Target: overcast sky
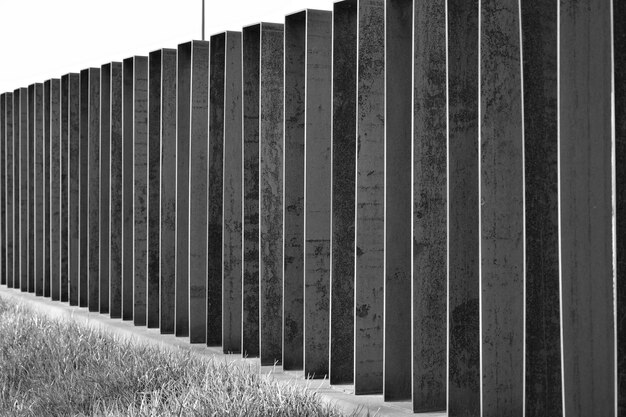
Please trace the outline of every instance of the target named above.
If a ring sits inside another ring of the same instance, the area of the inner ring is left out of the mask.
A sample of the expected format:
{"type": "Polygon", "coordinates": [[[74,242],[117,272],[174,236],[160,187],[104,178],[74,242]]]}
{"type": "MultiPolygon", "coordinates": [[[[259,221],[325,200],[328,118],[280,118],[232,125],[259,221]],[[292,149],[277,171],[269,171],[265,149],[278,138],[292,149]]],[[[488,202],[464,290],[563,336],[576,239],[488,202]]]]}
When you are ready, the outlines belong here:
{"type": "MultiPolygon", "coordinates": [[[[188,40],[201,38],[201,0],[0,0],[0,93],[10,91],[52,78],[58,78],[67,72],[77,72],[88,67],[98,67],[106,62],[119,61],[133,55],[147,55],[150,51],[165,47],[173,47],[188,40]]],[[[284,15],[307,8],[331,10],[334,0],[206,0],[206,36],[226,30],[240,30],[244,26],[262,21],[283,23],[284,15]]]]}

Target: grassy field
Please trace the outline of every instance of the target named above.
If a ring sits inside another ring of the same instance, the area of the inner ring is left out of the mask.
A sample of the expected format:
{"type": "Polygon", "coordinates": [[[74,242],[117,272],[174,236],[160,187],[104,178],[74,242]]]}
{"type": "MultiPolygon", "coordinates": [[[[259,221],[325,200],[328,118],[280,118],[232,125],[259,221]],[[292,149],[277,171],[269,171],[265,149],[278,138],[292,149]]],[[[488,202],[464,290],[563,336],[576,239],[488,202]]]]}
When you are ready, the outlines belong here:
{"type": "Polygon", "coordinates": [[[23,307],[9,304],[0,297],[0,415],[33,416],[80,415],[118,416],[341,416],[337,410],[320,402],[317,396],[299,389],[279,385],[268,378],[243,367],[200,357],[184,351],[170,351],[159,348],[142,346],[119,340],[103,332],[71,322],[51,320],[35,314],[23,307]]]}

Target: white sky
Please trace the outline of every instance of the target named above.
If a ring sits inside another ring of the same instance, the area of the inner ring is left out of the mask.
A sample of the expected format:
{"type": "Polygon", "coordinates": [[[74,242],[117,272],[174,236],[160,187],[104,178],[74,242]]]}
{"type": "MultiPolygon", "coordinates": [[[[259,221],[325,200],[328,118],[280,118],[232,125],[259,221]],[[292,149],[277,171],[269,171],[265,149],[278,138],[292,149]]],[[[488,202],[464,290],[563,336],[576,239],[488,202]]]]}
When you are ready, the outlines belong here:
{"type": "MultiPolygon", "coordinates": [[[[88,67],[98,67],[106,62],[119,61],[133,55],[146,55],[151,51],[164,47],[173,47],[188,40],[201,38],[201,0],[0,0],[0,93],[9,91],[71,72],[77,72],[88,67]]],[[[206,0],[206,37],[227,30],[240,30],[244,26],[263,21],[283,23],[285,15],[307,8],[331,10],[334,0],[206,0]]]]}

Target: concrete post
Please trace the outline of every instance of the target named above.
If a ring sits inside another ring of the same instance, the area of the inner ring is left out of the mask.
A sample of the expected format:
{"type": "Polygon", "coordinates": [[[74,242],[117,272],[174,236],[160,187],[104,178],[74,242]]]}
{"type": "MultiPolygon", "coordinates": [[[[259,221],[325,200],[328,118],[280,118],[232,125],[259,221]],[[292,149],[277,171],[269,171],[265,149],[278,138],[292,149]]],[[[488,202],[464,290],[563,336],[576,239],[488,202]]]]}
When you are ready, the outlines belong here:
{"type": "Polygon", "coordinates": [[[20,161],[19,167],[20,173],[19,177],[20,189],[19,197],[20,199],[20,235],[18,241],[20,248],[19,252],[20,274],[20,284],[22,293],[29,291],[28,267],[28,245],[29,237],[28,233],[29,195],[29,191],[28,187],[29,181],[29,112],[30,108],[29,103],[29,99],[34,93],[34,86],[20,89],[19,100],[19,106],[20,110],[19,119],[20,129],[19,127],[20,161]]]}
{"type": "Polygon", "coordinates": [[[100,72],[100,106],[99,169],[99,252],[98,256],[99,264],[99,309],[101,314],[108,314],[110,306],[110,274],[109,270],[110,260],[110,208],[110,165],[111,123],[111,77],[112,63],[101,65],[100,72]]]}
{"type": "Polygon", "coordinates": [[[90,68],[88,73],[89,81],[88,109],[87,156],[88,163],[87,186],[88,258],[88,298],[89,310],[96,312],[100,310],[99,304],[100,300],[99,290],[100,284],[99,266],[100,238],[100,221],[99,217],[100,205],[100,89],[101,76],[100,68],[90,68]]]}
{"type": "Polygon", "coordinates": [[[43,295],[44,256],[43,216],[44,207],[43,200],[43,160],[44,126],[44,87],[42,83],[33,84],[34,89],[32,100],[28,104],[33,106],[29,111],[29,153],[28,158],[29,162],[28,171],[29,181],[28,234],[29,238],[28,245],[28,272],[29,292],[33,292],[37,295],[43,295]]]}
{"type": "Polygon", "coordinates": [[[223,192],[224,176],[224,109],[226,104],[225,99],[225,81],[226,34],[221,34],[210,37],[209,77],[209,111],[208,178],[208,214],[207,225],[208,229],[207,248],[207,314],[206,343],[210,346],[217,346],[222,345],[223,312],[224,306],[222,305],[223,295],[222,261],[223,255],[223,204],[224,196],[223,192]]]}
{"type": "Polygon", "coordinates": [[[357,137],[356,128],[357,91],[356,87],[357,59],[357,21],[358,0],[345,0],[334,4],[333,13],[333,94],[332,151],[333,155],[332,176],[332,209],[331,288],[330,344],[330,384],[352,383],[354,368],[354,323],[355,223],[356,208],[355,204],[356,162],[357,137]]]}
{"type": "Polygon", "coordinates": [[[257,357],[259,353],[259,180],[259,117],[260,113],[259,104],[260,50],[261,25],[254,25],[243,28],[242,39],[243,107],[243,236],[242,323],[242,355],[246,357],[257,357]]]}
{"type": "Polygon", "coordinates": [[[284,33],[283,24],[262,23],[260,42],[260,108],[259,155],[259,271],[260,358],[262,365],[273,365],[282,361],[282,322],[283,246],[282,224],[283,164],[283,67],[284,33]]]}
{"type": "MultiPolygon", "coordinates": [[[[190,105],[190,122],[189,135],[178,139],[188,141],[189,151],[189,180],[185,188],[178,187],[178,192],[188,192],[189,215],[188,246],[189,310],[189,335],[191,343],[206,343],[207,329],[207,230],[208,156],[208,115],[209,99],[208,95],[209,85],[209,42],[199,41],[194,41],[191,46],[190,73],[190,100],[185,104],[190,105]]],[[[177,153],[178,158],[182,157],[185,153],[177,153]]]]}
{"type": "Polygon", "coordinates": [[[90,247],[89,243],[89,185],[88,181],[89,177],[89,82],[90,69],[85,69],[80,72],[80,96],[79,157],[79,230],[78,262],[79,304],[80,307],[88,307],[89,303],[89,251],[90,247]]]}
{"type": "Polygon", "coordinates": [[[242,38],[241,32],[225,32],[225,48],[223,80],[224,102],[230,104],[223,107],[223,115],[217,114],[215,124],[222,124],[224,162],[223,173],[223,243],[223,266],[222,289],[223,298],[222,327],[222,344],[224,353],[240,353],[242,332],[242,246],[243,235],[242,222],[243,217],[242,206],[243,155],[242,148],[242,38]]]}
{"type": "Polygon", "coordinates": [[[285,73],[284,148],[284,262],[284,282],[283,289],[284,303],[283,368],[287,370],[302,369],[304,356],[304,213],[304,167],[305,79],[305,65],[306,10],[285,17],[285,55],[284,69],[285,73]]]}
{"type": "Polygon", "coordinates": [[[43,155],[42,170],[42,193],[43,199],[42,203],[43,209],[40,215],[43,215],[42,223],[43,225],[43,255],[43,295],[50,298],[51,286],[51,252],[50,254],[51,247],[50,224],[51,217],[50,204],[50,147],[52,132],[51,120],[52,94],[51,88],[52,80],[49,80],[44,83],[44,135],[42,157],[43,155]]]}
{"type": "Polygon", "coordinates": [[[122,286],[122,320],[132,320],[134,307],[133,297],[134,289],[133,283],[134,271],[133,265],[134,253],[134,247],[133,238],[134,234],[133,213],[133,193],[134,183],[133,174],[134,108],[134,69],[135,57],[123,59],[122,70],[122,147],[121,151],[122,181],[122,240],[121,244],[122,264],[121,274],[122,286]]]}
{"type": "Polygon", "coordinates": [[[133,134],[132,138],[133,194],[133,256],[133,320],[135,325],[140,326],[146,325],[147,289],[147,187],[148,119],[148,58],[144,56],[135,56],[133,64],[133,134]]]}
{"type": "Polygon", "coordinates": [[[332,13],[328,11],[306,10],[305,113],[305,135],[304,140],[305,154],[304,239],[305,243],[304,276],[304,370],[305,376],[320,378],[327,378],[329,370],[330,275],[331,205],[332,91],[332,13]]]}
{"type": "Polygon", "coordinates": [[[176,150],[177,145],[176,134],[176,69],[177,51],[173,49],[163,49],[161,57],[161,70],[160,110],[161,114],[160,127],[160,218],[160,284],[159,291],[161,299],[160,304],[160,319],[159,325],[161,334],[173,334],[175,329],[176,273],[176,150]]]}
{"type": "Polygon", "coordinates": [[[60,209],[61,205],[60,196],[61,187],[60,174],[60,136],[61,134],[60,79],[52,79],[50,83],[50,141],[49,150],[50,158],[48,159],[50,164],[49,175],[49,205],[50,209],[48,218],[50,223],[49,229],[50,239],[50,278],[51,296],[52,300],[60,300],[60,209]]]}
{"type": "Polygon", "coordinates": [[[60,184],[60,193],[59,197],[60,201],[60,261],[59,271],[60,275],[59,279],[60,283],[60,301],[65,302],[69,301],[69,256],[68,252],[69,248],[69,194],[68,190],[69,186],[69,74],[61,76],[60,95],[60,142],[59,146],[60,184]]]}
{"type": "Polygon", "coordinates": [[[123,65],[119,62],[112,62],[110,70],[110,164],[109,230],[110,234],[109,241],[109,313],[112,318],[122,318],[123,285],[123,243],[123,190],[124,186],[123,177],[123,120],[123,65]]]}
{"type": "Polygon", "coordinates": [[[355,278],[355,394],[371,394],[383,392],[383,356],[384,254],[384,66],[384,2],[377,0],[363,0],[358,4],[357,75],[357,113],[356,208],[356,240],[355,247],[356,255],[355,278]]]}
{"type": "Polygon", "coordinates": [[[611,2],[595,0],[584,3],[569,0],[560,2],[559,45],[559,157],[560,231],[560,273],[563,361],[563,398],[565,415],[616,415],[615,307],[614,303],[616,279],[614,268],[613,242],[614,237],[612,188],[615,138],[612,126],[612,93],[611,2]]]}
{"type": "Polygon", "coordinates": [[[6,123],[6,94],[4,93],[0,95],[0,285],[7,285],[6,251],[6,123]]]}
{"type": "Polygon", "coordinates": [[[13,93],[7,92],[5,95],[5,163],[5,227],[5,250],[4,269],[6,273],[6,280],[8,288],[16,288],[14,269],[14,256],[13,252],[14,240],[14,213],[13,190],[14,185],[13,160],[14,156],[13,145],[13,133],[14,129],[13,120],[13,93]]]}
{"type": "Polygon", "coordinates": [[[80,78],[79,74],[69,74],[68,83],[68,153],[69,157],[68,162],[68,178],[69,236],[69,249],[68,253],[69,261],[69,297],[70,305],[79,305],[79,241],[80,175],[80,86],[80,78]]]}
{"type": "Polygon", "coordinates": [[[448,197],[449,201],[448,250],[449,255],[448,276],[448,412],[450,417],[480,414],[480,382],[479,270],[478,129],[478,10],[478,0],[456,0],[448,3],[448,158],[448,197]]]}
{"type": "Polygon", "coordinates": [[[521,2],[522,44],[523,48],[524,148],[526,261],[525,292],[526,296],[525,353],[525,414],[529,417],[539,417],[549,415],[562,416],[561,366],[558,231],[558,172],[557,57],[557,3],[545,2],[521,2]]]}

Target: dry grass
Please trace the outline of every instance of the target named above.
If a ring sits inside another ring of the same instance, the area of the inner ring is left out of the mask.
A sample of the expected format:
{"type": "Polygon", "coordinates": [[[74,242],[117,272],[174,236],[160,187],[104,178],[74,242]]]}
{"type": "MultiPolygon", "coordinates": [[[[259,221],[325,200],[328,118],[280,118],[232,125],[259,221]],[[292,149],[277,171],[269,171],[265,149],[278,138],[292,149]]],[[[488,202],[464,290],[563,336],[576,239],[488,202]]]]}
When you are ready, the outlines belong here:
{"type": "Polygon", "coordinates": [[[21,306],[10,305],[0,298],[0,415],[37,416],[94,415],[105,416],[341,416],[336,409],[321,403],[316,395],[297,388],[283,386],[246,368],[201,357],[182,351],[168,351],[160,348],[142,346],[119,340],[108,334],[73,322],[52,320],[35,314],[21,306]]]}

